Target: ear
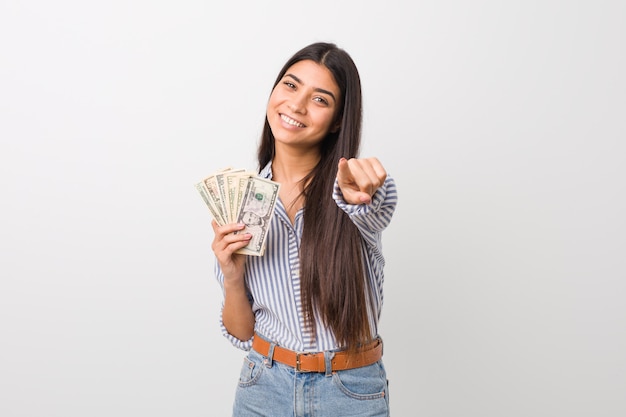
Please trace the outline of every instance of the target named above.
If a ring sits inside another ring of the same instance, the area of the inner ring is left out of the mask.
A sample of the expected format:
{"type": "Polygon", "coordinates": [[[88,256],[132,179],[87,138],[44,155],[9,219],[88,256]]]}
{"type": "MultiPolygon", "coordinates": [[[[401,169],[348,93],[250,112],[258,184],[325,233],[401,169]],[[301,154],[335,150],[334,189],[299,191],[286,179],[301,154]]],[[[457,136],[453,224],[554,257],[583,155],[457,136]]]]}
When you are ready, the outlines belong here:
{"type": "Polygon", "coordinates": [[[336,133],[341,127],[341,121],[336,121],[331,127],[330,132],[332,133],[336,133]]]}

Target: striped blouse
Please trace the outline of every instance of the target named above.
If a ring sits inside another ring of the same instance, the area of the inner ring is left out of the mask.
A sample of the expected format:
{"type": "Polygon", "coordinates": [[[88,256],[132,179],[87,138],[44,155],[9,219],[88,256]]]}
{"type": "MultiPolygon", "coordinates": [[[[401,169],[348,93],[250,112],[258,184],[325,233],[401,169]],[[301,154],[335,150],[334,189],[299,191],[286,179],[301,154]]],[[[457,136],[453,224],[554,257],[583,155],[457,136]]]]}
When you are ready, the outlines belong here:
{"type": "MultiPolygon", "coordinates": [[[[300,296],[299,253],[303,224],[303,209],[298,211],[292,224],[280,199],[278,199],[267,237],[265,253],[262,257],[248,256],[245,268],[245,277],[250,293],[250,297],[255,318],[255,331],[281,346],[291,350],[305,352],[330,350],[340,348],[331,330],[323,324],[320,318],[316,317],[316,335],[310,334],[307,330],[300,296]]],[[[390,222],[397,203],[397,192],[394,180],[388,176],[383,185],[375,192],[370,205],[353,205],[346,203],[336,181],[334,186],[333,197],[336,203],[351,219],[358,228],[362,236],[362,251],[365,264],[366,277],[370,282],[372,291],[368,311],[372,337],[378,336],[378,325],[383,301],[384,261],[381,245],[381,234],[390,222]]],[[[223,335],[235,346],[248,351],[252,345],[252,340],[240,340],[229,334],[220,317],[220,324],[223,335]]],[[[260,172],[259,176],[272,179],[271,162],[260,172]]],[[[223,275],[217,261],[215,261],[215,270],[216,276],[223,290],[223,275]]]]}

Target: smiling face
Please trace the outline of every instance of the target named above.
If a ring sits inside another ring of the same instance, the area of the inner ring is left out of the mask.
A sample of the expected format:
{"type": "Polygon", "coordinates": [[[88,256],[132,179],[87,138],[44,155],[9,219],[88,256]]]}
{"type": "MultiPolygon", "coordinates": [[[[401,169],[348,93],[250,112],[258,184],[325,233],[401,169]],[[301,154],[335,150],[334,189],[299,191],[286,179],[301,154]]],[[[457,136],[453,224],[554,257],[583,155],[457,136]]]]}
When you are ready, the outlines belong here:
{"type": "Polygon", "coordinates": [[[339,127],[333,122],[340,105],[340,90],[331,73],[327,68],[310,60],[303,60],[292,65],[274,88],[268,102],[267,109],[267,118],[276,142],[276,146],[286,145],[306,149],[317,148],[322,140],[330,130],[335,130],[339,127]]]}

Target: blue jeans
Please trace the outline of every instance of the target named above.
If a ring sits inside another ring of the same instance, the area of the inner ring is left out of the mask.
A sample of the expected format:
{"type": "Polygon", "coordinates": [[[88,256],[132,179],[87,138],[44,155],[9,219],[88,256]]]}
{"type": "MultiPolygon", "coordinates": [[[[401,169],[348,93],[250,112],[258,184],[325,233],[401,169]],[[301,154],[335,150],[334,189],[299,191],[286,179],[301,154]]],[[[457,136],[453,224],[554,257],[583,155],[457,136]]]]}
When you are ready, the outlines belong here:
{"type": "MultiPolygon", "coordinates": [[[[293,368],[265,357],[252,349],[244,359],[235,398],[233,412],[234,417],[262,416],[267,417],[389,417],[389,408],[388,385],[382,360],[368,366],[353,369],[323,373],[298,372],[293,368]]],[[[332,356],[327,359],[328,365],[332,356]]]]}

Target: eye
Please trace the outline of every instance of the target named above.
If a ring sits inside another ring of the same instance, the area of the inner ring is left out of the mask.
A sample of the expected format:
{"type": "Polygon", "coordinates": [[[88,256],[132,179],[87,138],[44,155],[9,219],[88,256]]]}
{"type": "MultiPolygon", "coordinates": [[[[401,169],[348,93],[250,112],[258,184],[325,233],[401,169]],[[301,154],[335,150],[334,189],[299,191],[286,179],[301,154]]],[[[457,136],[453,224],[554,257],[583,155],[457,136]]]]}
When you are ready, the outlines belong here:
{"type": "Polygon", "coordinates": [[[296,87],[297,86],[293,83],[289,81],[284,81],[283,84],[287,86],[287,87],[291,89],[295,89],[296,87]]]}
{"type": "Polygon", "coordinates": [[[317,96],[313,98],[313,100],[321,104],[328,106],[329,104],[328,100],[325,98],[321,96],[317,96]]]}

